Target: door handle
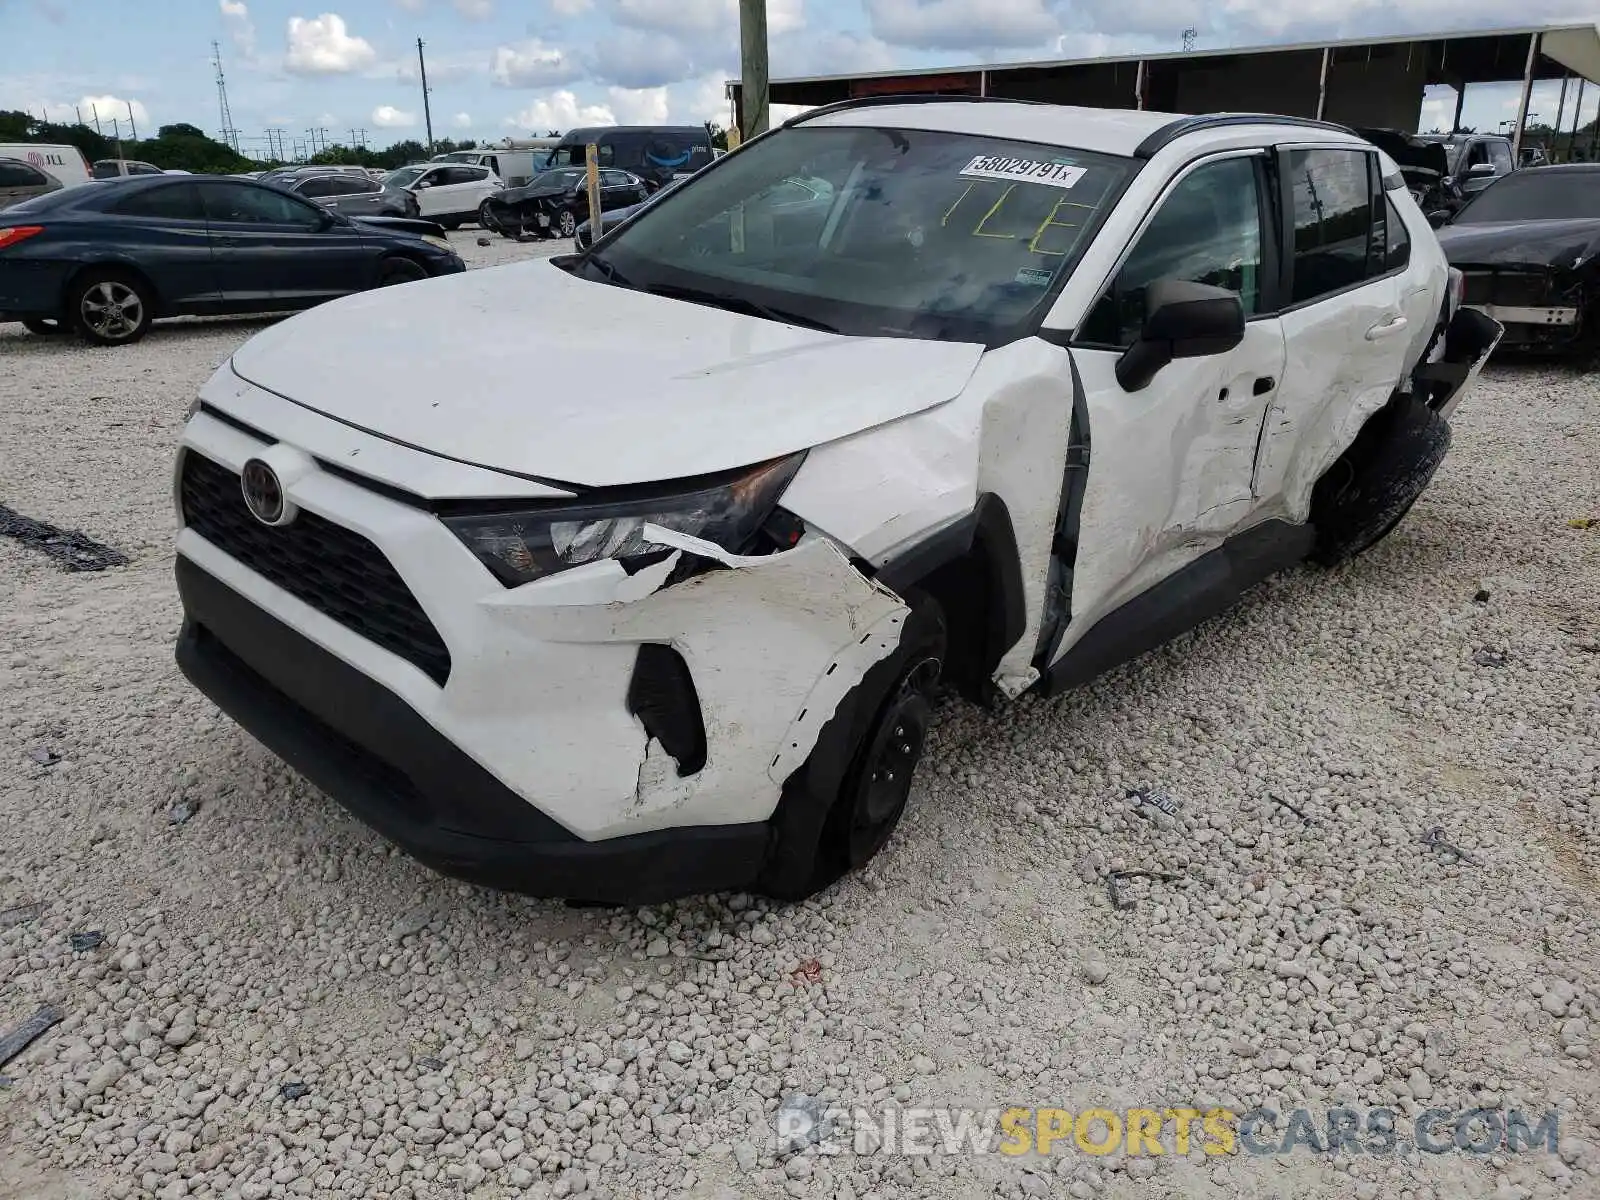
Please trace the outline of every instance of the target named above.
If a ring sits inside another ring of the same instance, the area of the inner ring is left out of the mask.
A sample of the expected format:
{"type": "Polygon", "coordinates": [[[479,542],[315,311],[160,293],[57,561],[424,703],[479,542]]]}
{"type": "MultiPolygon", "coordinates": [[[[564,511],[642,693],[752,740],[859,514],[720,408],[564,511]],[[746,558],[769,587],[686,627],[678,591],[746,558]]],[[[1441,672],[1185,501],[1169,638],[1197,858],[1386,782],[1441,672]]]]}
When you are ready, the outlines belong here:
{"type": "Polygon", "coordinates": [[[1408,327],[1408,319],[1403,315],[1394,315],[1386,322],[1375,325],[1369,328],[1365,335],[1367,340],[1372,341],[1378,340],[1403,331],[1408,327]]]}
{"type": "Polygon", "coordinates": [[[1270,376],[1258,377],[1254,382],[1252,392],[1253,396],[1261,396],[1271,392],[1275,387],[1275,378],[1270,376]]]}

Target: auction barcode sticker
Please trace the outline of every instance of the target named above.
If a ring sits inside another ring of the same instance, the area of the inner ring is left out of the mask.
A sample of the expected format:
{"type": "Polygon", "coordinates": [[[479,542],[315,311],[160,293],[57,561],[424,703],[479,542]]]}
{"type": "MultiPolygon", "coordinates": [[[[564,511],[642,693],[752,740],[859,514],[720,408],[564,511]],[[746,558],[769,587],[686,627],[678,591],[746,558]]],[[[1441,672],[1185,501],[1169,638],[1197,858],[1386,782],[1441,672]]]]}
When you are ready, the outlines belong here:
{"type": "Polygon", "coordinates": [[[1057,163],[1002,156],[978,155],[959,173],[963,176],[1018,182],[1033,182],[1066,189],[1073,187],[1086,173],[1086,168],[1057,163]]]}

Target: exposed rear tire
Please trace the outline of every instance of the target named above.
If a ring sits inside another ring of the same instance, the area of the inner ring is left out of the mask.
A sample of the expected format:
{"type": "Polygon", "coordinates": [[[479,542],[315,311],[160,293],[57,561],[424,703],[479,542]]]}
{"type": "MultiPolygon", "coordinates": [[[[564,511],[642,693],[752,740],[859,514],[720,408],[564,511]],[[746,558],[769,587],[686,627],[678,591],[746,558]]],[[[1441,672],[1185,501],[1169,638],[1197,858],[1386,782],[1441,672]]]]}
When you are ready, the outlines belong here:
{"type": "Polygon", "coordinates": [[[98,345],[126,345],[139,341],[148,331],[153,319],[154,296],[147,282],[132,273],[109,268],[92,268],[77,278],[68,289],[67,311],[73,324],[85,339],[98,345]]]}
{"type": "Polygon", "coordinates": [[[1398,396],[1369,420],[1350,447],[1319,480],[1313,489],[1310,519],[1317,533],[1311,559],[1324,566],[1333,566],[1364,553],[1396,528],[1428,485],[1450,447],[1450,425],[1414,396],[1398,396]]]}
{"type": "Polygon", "coordinates": [[[764,894],[783,900],[800,900],[822,891],[844,875],[867,864],[885,845],[902,817],[929,728],[946,645],[945,621],[939,605],[929,597],[916,594],[901,629],[899,647],[872,667],[825,724],[808,759],[787,779],[774,821],[774,848],[757,886],[764,894]]]}

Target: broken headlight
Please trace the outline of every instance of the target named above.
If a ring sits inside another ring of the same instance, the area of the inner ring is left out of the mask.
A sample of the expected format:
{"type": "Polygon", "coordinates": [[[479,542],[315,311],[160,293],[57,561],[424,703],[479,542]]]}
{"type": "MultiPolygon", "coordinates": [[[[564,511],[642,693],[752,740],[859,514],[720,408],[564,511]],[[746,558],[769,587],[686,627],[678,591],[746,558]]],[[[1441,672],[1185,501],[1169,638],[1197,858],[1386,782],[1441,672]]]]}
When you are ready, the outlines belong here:
{"type": "Polygon", "coordinates": [[[646,539],[645,526],[654,525],[713,543],[732,553],[739,553],[763,525],[798,468],[803,454],[766,462],[729,480],[675,494],[442,517],[445,524],[503,584],[511,588],[569,568],[611,558],[626,564],[670,550],[646,539]]]}

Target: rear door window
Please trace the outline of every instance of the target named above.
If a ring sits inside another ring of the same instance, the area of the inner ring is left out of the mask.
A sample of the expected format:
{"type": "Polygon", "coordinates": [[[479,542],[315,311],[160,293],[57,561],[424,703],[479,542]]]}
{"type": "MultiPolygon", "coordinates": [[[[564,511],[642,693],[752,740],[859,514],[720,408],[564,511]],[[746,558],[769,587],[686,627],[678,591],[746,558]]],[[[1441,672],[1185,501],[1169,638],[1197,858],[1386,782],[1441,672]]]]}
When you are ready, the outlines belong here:
{"type": "Polygon", "coordinates": [[[1293,251],[1291,303],[1304,304],[1349,288],[1386,271],[1383,265],[1383,209],[1374,207],[1376,161],[1373,155],[1363,150],[1334,147],[1287,151],[1284,177],[1290,193],[1293,251]]]}
{"type": "Polygon", "coordinates": [[[191,183],[176,183],[168,185],[142,188],[121,198],[112,211],[125,216],[196,222],[204,222],[206,214],[197,186],[191,183]]]}

